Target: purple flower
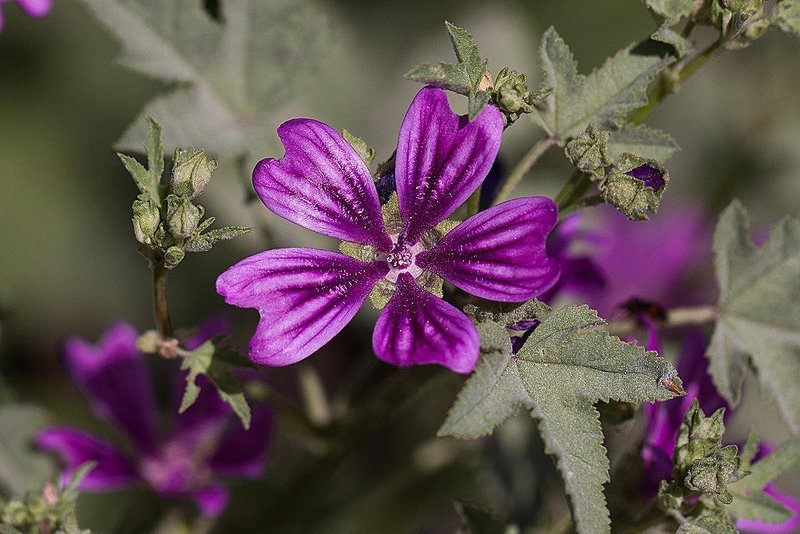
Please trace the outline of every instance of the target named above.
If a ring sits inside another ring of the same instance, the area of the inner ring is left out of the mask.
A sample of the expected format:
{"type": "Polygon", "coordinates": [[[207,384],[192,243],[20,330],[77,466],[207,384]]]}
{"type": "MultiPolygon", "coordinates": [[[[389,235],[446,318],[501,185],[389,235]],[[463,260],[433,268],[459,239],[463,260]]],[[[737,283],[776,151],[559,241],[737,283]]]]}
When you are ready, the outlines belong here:
{"type": "Polygon", "coordinates": [[[549,198],[531,197],[508,201],[473,216],[442,237],[431,230],[463,204],[485,178],[499,150],[503,126],[502,114],[493,106],[487,106],[472,123],[450,111],[444,90],[426,87],[416,95],[401,125],[396,155],[395,180],[400,216],[396,229],[385,227],[378,196],[369,170],[352,147],[332,128],[315,120],[297,119],[283,123],[277,131],[287,151],[282,159],[264,159],[254,169],[254,187],[267,208],[290,221],[323,234],[372,247],[370,261],[361,261],[339,253],[307,248],[291,248],[266,251],[240,261],[217,278],[217,290],[232,305],[257,309],[262,317],[250,345],[250,357],[257,363],[281,366],[303,360],[326,343],[350,321],[378,281],[395,290],[376,323],[372,346],[380,359],[401,367],[435,362],[459,373],[471,372],[477,360],[479,342],[476,328],[462,312],[427,290],[425,281],[438,275],[463,290],[479,297],[500,301],[523,301],[547,291],[559,277],[559,265],[545,252],[545,240],[557,221],[557,208],[549,198]]]}
{"type": "MultiPolygon", "coordinates": [[[[145,483],[163,498],[193,498],[204,515],[219,515],[227,505],[228,493],[220,478],[257,478],[264,472],[264,459],[272,413],[265,406],[253,410],[250,431],[244,430],[209,382],[202,383],[198,399],[187,411],[176,417],[172,433],[165,438],[160,437],[157,428],[158,418],[154,393],[143,358],[136,346],[138,334],[131,325],[120,323],[109,328],[94,346],[77,337],[67,340],[64,349],[67,364],[75,381],[90,401],[97,416],[119,427],[128,437],[135,451],[133,455],[124,453],[113,444],[80,429],[65,427],[46,428],[36,437],[37,446],[58,453],[67,466],[62,478],[67,481],[78,466],[93,459],[97,463],[80,485],[83,491],[107,491],[145,483]]],[[[208,324],[193,338],[187,341],[186,347],[192,349],[220,332],[218,326],[208,324]]],[[[176,394],[180,391],[182,376],[176,375],[176,394]]],[[[180,395],[174,395],[176,412],[180,395]]]]}
{"type": "Polygon", "coordinates": [[[663,173],[657,169],[649,165],[646,164],[633,169],[625,173],[627,175],[642,180],[646,187],[652,188],[654,192],[658,192],[664,184],[663,173]]]}
{"type": "MultiPolygon", "coordinates": [[[[11,0],[18,4],[24,13],[30,17],[39,18],[45,16],[52,9],[52,0],[11,0]]],[[[3,28],[4,22],[1,9],[0,12],[0,32],[3,28]]],[[[5,0],[0,0],[0,6],[5,0]]]]}

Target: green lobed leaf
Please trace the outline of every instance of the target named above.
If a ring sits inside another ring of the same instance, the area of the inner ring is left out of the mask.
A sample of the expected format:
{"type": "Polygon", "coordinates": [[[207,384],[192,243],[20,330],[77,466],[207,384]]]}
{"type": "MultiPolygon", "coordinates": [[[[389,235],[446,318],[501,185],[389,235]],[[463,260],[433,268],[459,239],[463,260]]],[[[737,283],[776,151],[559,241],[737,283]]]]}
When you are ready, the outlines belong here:
{"type": "Polygon", "coordinates": [[[607,147],[609,158],[615,163],[624,152],[634,154],[642,158],[655,160],[662,163],[669,158],[678,147],[674,140],[665,132],[645,126],[624,125],[620,128],[611,131],[607,147]]]}
{"type": "Polygon", "coordinates": [[[368,146],[368,144],[360,137],[356,136],[346,129],[342,129],[342,135],[347,142],[354,148],[368,169],[375,158],[376,152],[374,148],[368,146]]]}
{"type": "Polygon", "coordinates": [[[664,18],[676,20],[691,14],[694,8],[694,0],[645,0],[645,4],[650,10],[664,18]]]}
{"type": "Polygon", "coordinates": [[[733,525],[731,525],[720,518],[710,514],[704,514],[696,518],[693,518],[686,522],[681,524],[675,534],[739,534],[733,525]]]}
{"type": "Polygon", "coordinates": [[[544,75],[544,86],[553,87],[553,91],[531,114],[535,122],[551,135],[566,139],[579,135],[591,122],[602,129],[611,129],[621,125],[626,115],[647,103],[647,90],[651,81],[673,61],[666,48],[654,42],[629,45],[587,76],[578,73],[576,63],[566,43],[551,26],[544,34],[539,51],[544,75]]]}
{"type": "Polygon", "coordinates": [[[553,313],[534,330],[517,355],[512,355],[509,336],[505,329],[495,323],[480,323],[478,327],[481,338],[481,356],[473,374],[466,383],[438,434],[462,437],[476,437],[490,433],[495,427],[522,407],[529,409],[536,420],[548,453],[554,455],[572,505],[577,532],[609,532],[609,516],[603,493],[603,484],[609,480],[609,469],[596,402],[614,399],[627,402],[666,400],[675,396],[662,382],[665,378],[680,385],[674,367],[654,352],[649,352],[634,343],[626,343],[596,328],[604,324],[594,311],[585,306],[570,306],[553,313]]]}
{"type": "Polygon", "coordinates": [[[209,341],[184,356],[180,369],[189,371],[186,377],[186,387],[179,410],[181,414],[194,404],[200,392],[200,388],[196,383],[196,378],[200,375],[206,375],[215,387],[221,399],[230,405],[233,410],[240,419],[245,429],[249,429],[250,421],[250,409],[243,392],[240,382],[231,372],[232,368],[252,368],[253,364],[245,357],[230,347],[219,345],[219,338],[209,341]]]}
{"type": "Polygon", "coordinates": [[[772,394],[793,434],[800,433],[800,391],[797,387],[800,375],[800,294],[800,218],[788,218],[781,221],[771,230],[768,240],[759,247],[753,246],[747,213],[739,201],[734,201],[721,214],[714,238],[715,266],[720,291],[717,320],[708,353],[711,373],[717,389],[733,407],[738,403],[748,357],[756,368],[762,391],[772,394]]]}
{"type": "MultiPolygon", "coordinates": [[[[145,113],[160,120],[170,152],[177,147],[202,146],[224,156],[241,154],[252,144],[264,138],[263,126],[251,119],[285,102],[308,78],[316,57],[327,37],[325,16],[316,4],[302,0],[223,0],[219,2],[220,22],[210,18],[201,0],[81,0],[91,13],[117,37],[123,46],[119,62],[139,73],[168,82],[180,82],[178,88],[158,96],[145,106],[145,113]]],[[[141,115],[116,144],[126,149],[136,149],[147,127],[141,115]]]]}
{"type": "Polygon", "coordinates": [[[472,36],[462,28],[445,21],[452,45],[459,63],[440,62],[436,65],[429,63],[422,63],[407,73],[405,77],[409,79],[458,93],[468,97],[468,111],[469,119],[473,120],[491,99],[489,92],[478,89],[486,74],[488,62],[480,57],[478,48],[475,44],[472,36]]]}

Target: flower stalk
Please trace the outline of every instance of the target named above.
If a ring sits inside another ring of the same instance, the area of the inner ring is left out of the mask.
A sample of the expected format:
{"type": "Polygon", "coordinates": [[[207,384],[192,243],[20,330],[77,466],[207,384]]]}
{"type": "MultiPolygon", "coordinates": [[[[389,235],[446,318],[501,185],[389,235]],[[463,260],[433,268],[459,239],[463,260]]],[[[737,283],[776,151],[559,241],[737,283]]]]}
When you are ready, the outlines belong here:
{"type": "Polygon", "coordinates": [[[168,269],[159,263],[153,263],[153,287],[154,311],[157,328],[162,337],[166,339],[172,338],[174,333],[169,314],[167,298],[167,277],[168,269]]]}
{"type": "Polygon", "coordinates": [[[538,142],[529,150],[512,171],[508,178],[499,191],[493,205],[498,204],[508,199],[511,193],[519,182],[539,159],[550,147],[558,142],[557,137],[548,137],[538,142]]]}

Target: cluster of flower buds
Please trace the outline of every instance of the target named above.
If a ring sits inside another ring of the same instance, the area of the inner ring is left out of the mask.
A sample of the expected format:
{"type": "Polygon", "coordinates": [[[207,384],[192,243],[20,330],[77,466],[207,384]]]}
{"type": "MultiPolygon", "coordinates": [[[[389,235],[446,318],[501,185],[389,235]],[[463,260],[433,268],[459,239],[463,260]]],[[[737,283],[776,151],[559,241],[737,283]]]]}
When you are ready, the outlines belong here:
{"type": "Polygon", "coordinates": [[[496,106],[502,113],[506,127],[513,123],[523,114],[531,113],[534,105],[548,95],[551,90],[539,91],[532,94],[529,90],[525,74],[521,74],[506,67],[499,72],[493,85],[489,90],[491,98],[490,103],[496,106]]]}
{"type": "Polygon", "coordinates": [[[747,46],[752,41],[760,37],[770,24],[770,19],[765,13],[763,0],[707,0],[697,3],[692,18],[699,23],[709,25],[718,29],[725,40],[725,47],[734,48],[747,46]]]}
{"type": "Polygon", "coordinates": [[[163,152],[160,140],[160,129],[154,121],[149,120],[148,140],[145,145],[151,168],[147,170],[133,158],[120,154],[120,157],[142,192],[132,206],[133,215],[132,222],[135,236],[141,245],[139,249],[151,262],[172,269],[182,261],[186,252],[202,252],[210,250],[215,242],[232,238],[250,231],[246,227],[228,227],[203,233],[214,221],[213,217],[203,220],[204,208],[192,201],[204,191],[218,162],[209,158],[203,150],[176,148],[172,171],[167,184],[162,184],[163,152]]]}
{"type": "Polygon", "coordinates": [[[607,146],[610,135],[610,132],[598,129],[594,124],[590,124],[584,132],[566,144],[565,149],[565,155],[573,164],[580,171],[593,174],[598,174],[602,176],[604,168],[612,164],[607,153],[607,146]]]}

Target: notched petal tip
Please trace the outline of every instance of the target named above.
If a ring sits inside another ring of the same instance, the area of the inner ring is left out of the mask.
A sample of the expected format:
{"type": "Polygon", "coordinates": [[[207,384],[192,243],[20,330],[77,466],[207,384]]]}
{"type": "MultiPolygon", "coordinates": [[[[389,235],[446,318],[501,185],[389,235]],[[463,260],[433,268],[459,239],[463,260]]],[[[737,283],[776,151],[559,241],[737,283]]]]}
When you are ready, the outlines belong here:
{"type": "Polygon", "coordinates": [[[391,241],[383,225],[377,191],[368,168],[355,150],[339,133],[324,123],[310,119],[293,119],[282,124],[278,129],[278,134],[285,148],[285,154],[281,159],[265,158],[258,163],[253,172],[253,185],[265,206],[278,215],[305,228],[340,239],[373,245],[384,251],[391,247],[391,241]]]}
{"type": "Polygon", "coordinates": [[[388,272],[389,268],[386,262],[362,262],[343,254],[322,250],[302,248],[272,249],[244,259],[220,275],[217,280],[217,290],[230,305],[258,309],[261,319],[250,345],[250,358],[256,363],[273,366],[285,366],[306,358],[325,344],[349,322],[358,310],[374,284],[388,272]]]}
{"type": "Polygon", "coordinates": [[[479,353],[479,341],[477,330],[471,321],[455,307],[441,299],[419,288],[411,275],[404,273],[398,276],[396,292],[380,316],[373,332],[373,347],[377,357],[400,368],[421,364],[439,364],[457,373],[466,374],[474,369],[479,353]]]}
{"type": "Polygon", "coordinates": [[[486,106],[471,123],[450,110],[445,92],[439,88],[425,87],[416,95],[403,121],[398,139],[395,177],[400,207],[408,240],[413,243],[426,231],[455,211],[477,188],[487,175],[498,153],[503,131],[502,114],[493,106],[486,106]]]}

